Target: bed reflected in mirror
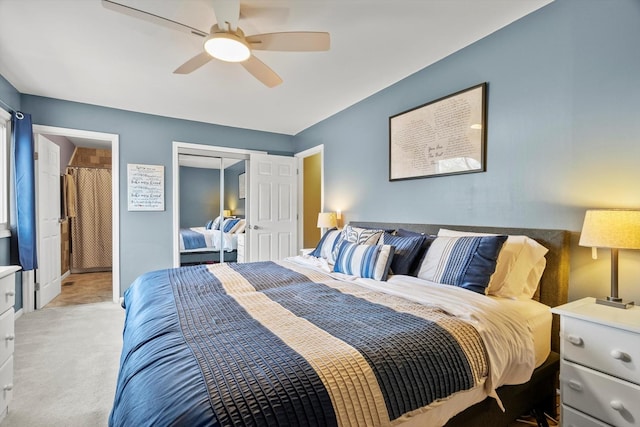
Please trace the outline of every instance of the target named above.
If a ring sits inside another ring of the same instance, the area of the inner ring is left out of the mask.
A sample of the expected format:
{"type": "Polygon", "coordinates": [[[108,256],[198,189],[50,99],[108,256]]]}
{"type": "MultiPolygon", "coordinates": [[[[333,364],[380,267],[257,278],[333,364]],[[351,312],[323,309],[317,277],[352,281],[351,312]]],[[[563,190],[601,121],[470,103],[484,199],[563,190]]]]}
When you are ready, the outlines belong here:
{"type": "Polygon", "coordinates": [[[179,237],[180,265],[210,264],[224,262],[236,262],[238,258],[238,236],[244,232],[246,224],[245,217],[245,198],[240,198],[240,185],[246,170],[245,160],[241,158],[226,158],[187,154],[179,154],[179,237]]]}

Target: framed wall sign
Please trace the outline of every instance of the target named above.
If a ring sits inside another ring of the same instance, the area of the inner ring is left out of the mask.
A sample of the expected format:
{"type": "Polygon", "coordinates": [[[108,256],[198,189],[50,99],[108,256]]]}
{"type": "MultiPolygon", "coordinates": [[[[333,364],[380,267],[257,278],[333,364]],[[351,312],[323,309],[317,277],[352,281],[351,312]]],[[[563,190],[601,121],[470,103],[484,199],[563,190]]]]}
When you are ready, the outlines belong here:
{"type": "Polygon", "coordinates": [[[486,131],[486,82],[389,117],[389,177],[390,181],[485,171],[486,131]]]}
{"type": "Polygon", "coordinates": [[[127,164],[127,171],[128,211],[164,211],[164,166],[159,165],[127,164]]]}

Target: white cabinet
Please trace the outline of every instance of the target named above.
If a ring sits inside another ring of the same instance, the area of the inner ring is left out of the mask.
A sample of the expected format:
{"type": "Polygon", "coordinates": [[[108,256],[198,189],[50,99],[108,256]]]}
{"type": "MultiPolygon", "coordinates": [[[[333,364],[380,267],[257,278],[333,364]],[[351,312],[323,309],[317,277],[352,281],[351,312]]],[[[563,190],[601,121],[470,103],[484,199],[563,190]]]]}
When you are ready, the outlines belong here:
{"type": "Polygon", "coordinates": [[[14,332],[14,313],[15,291],[15,272],[21,268],[17,266],[0,266],[0,421],[6,416],[8,407],[12,399],[13,381],[13,370],[14,332]]]}
{"type": "Polygon", "coordinates": [[[245,239],[246,234],[245,233],[241,233],[237,235],[237,261],[238,263],[242,263],[246,262],[246,260],[245,253],[246,255],[245,246],[245,239]]]}
{"type": "Polygon", "coordinates": [[[599,426],[640,426],[640,408],[636,402],[640,402],[640,307],[622,309],[596,304],[594,298],[586,298],[554,308],[552,312],[560,315],[561,355],[560,381],[561,397],[562,425],[566,427],[599,426]]]}

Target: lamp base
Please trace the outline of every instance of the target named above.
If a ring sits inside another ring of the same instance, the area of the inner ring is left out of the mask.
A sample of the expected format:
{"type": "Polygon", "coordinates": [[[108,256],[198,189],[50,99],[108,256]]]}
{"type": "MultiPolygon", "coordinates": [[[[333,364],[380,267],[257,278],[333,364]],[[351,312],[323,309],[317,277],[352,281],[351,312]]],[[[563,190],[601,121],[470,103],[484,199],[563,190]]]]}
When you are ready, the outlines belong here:
{"type": "Polygon", "coordinates": [[[621,298],[608,296],[606,299],[599,299],[601,298],[596,299],[596,304],[600,304],[618,308],[625,309],[630,308],[634,306],[634,301],[623,301],[621,298]]]}

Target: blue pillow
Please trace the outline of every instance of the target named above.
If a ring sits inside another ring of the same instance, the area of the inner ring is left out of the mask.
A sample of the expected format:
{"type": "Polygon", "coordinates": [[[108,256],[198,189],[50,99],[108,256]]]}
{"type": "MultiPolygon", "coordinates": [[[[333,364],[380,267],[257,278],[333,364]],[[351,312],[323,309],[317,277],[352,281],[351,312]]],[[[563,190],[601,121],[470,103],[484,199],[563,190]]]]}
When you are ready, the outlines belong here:
{"type": "Polygon", "coordinates": [[[240,220],[241,219],[228,218],[230,219],[225,219],[221,228],[223,232],[230,232],[233,228],[240,220]]]}
{"type": "Polygon", "coordinates": [[[417,276],[421,265],[424,258],[429,247],[434,240],[437,236],[412,231],[404,229],[398,229],[395,234],[396,236],[405,237],[417,237],[422,236],[424,239],[422,243],[421,247],[410,269],[410,275],[417,276]]]}
{"type": "Polygon", "coordinates": [[[205,226],[205,229],[209,230],[211,229],[213,224],[213,220],[211,220],[207,222],[205,226]]]}
{"type": "Polygon", "coordinates": [[[333,228],[325,232],[317,246],[309,255],[318,258],[322,258],[326,259],[328,263],[333,264],[335,261],[334,248],[339,239],[341,232],[335,228],[333,228]]]}
{"type": "Polygon", "coordinates": [[[395,250],[391,265],[391,274],[408,275],[413,272],[412,268],[417,258],[420,253],[423,242],[426,240],[426,236],[420,235],[405,237],[393,235],[385,232],[382,236],[381,244],[394,246],[395,250]]]}
{"type": "Polygon", "coordinates": [[[342,241],[334,267],[334,272],[338,272],[364,278],[370,278],[381,281],[385,281],[394,255],[394,247],[389,245],[374,245],[360,244],[342,241]]]}
{"type": "Polygon", "coordinates": [[[431,244],[420,267],[418,277],[433,282],[461,287],[484,295],[492,274],[495,270],[499,253],[508,236],[502,235],[497,236],[475,237],[468,236],[460,237],[452,237],[438,236],[431,244]]]}

